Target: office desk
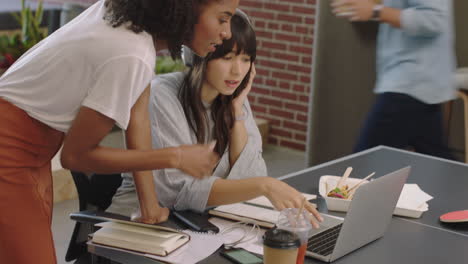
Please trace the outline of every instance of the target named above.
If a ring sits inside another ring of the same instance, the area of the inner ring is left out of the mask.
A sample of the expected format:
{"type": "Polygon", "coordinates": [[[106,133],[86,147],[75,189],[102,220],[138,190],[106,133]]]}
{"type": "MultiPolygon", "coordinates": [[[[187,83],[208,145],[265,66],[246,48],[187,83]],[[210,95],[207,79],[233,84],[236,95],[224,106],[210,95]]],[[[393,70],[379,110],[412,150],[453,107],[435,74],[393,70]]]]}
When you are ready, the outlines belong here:
{"type": "MultiPolygon", "coordinates": [[[[311,193],[318,193],[318,183],[321,175],[341,175],[349,165],[353,167],[352,177],[362,178],[372,172],[376,172],[375,178],[409,165],[413,167],[407,183],[416,183],[426,192],[435,197],[429,203],[429,211],[425,212],[420,219],[393,217],[390,226],[383,237],[349,254],[334,262],[347,264],[358,263],[362,264],[371,263],[387,264],[404,263],[422,263],[426,264],[455,263],[468,263],[468,227],[464,225],[456,227],[443,225],[438,222],[438,217],[442,214],[450,211],[468,209],[468,165],[414,153],[381,146],[281,177],[286,182],[302,192],[311,193]]],[[[92,247],[88,249],[98,255],[103,256],[122,263],[159,263],[152,260],[99,247],[92,247]]],[[[206,264],[231,263],[216,253],[200,263],[206,264]]],[[[320,212],[327,212],[324,200],[320,198],[317,201],[320,212]]],[[[305,263],[324,263],[307,257],[305,263]]],[[[344,216],[344,214],[329,212],[335,215],[344,216]]]]}

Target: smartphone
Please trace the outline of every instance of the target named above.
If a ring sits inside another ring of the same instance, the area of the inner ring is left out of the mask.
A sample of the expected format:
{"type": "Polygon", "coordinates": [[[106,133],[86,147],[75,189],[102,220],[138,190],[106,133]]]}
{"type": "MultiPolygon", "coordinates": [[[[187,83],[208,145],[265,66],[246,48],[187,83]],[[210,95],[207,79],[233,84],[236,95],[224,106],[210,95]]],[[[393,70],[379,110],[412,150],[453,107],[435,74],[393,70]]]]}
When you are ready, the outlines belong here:
{"type": "Polygon", "coordinates": [[[259,264],[263,263],[263,259],[246,250],[242,249],[239,249],[235,248],[237,249],[233,249],[222,251],[221,254],[222,256],[237,264],[259,264]]]}

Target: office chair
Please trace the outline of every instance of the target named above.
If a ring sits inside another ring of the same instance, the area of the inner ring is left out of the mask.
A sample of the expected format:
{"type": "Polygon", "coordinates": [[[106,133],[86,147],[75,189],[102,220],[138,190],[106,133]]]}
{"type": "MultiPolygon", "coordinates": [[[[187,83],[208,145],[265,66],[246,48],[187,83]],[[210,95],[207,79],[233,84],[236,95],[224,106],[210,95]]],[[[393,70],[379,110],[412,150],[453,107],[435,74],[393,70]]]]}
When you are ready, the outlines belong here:
{"type": "MultiPolygon", "coordinates": [[[[110,206],[113,196],[122,182],[121,174],[96,174],[86,175],[85,173],[72,171],[71,173],[78,192],[79,204],[79,211],[90,210],[95,210],[104,211],[110,206]]],[[[88,234],[95,232],[93,223],[76,222],[75,226],[69,245],[65,258],[66,262],[71,261],[76,259],[75,264],[90,263],[91,256],[87,251],[86,245],[88,234]]]]}

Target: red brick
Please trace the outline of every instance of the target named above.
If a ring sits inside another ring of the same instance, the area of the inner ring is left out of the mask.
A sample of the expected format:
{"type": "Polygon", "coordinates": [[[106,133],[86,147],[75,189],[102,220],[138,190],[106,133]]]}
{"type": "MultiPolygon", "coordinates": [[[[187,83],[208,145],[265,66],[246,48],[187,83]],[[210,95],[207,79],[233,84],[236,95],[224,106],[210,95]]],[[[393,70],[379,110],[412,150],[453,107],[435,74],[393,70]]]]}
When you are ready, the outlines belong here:
{"type": "Polygon", "coordinates": [[[293,93],[287,92],[272,91],[272,96],[278,97],[284,99],[293,100],[293,101],[297,100],[297,95],[293,93]]]}
{"type": "Polygon", "coordinates": [[[297,85],[294,85],[293,90],[299,92],[304,92],[305,90],[305,89],[304,85],[299,84],[295,84],[297,85]]]}
{"type": "Polygon", "coordinates": [[[294,137],[295,139],[300,141],[305,142],[306,140],[306,136],[307,135],[303,134],[296,133],[294,137]]]}
{"type": "Polygon", "coordinates": [[[268,48],[280,50],[284,50],[286,49],[286,45],[281,43],[277,43],[268,41],[264,41],[262,46],[265,48],[268,48]]]}
{"type": "Polygon", "coordinates": [[[257,58],[258,56],[271,57],[271,51],[263,49],[259,49],[261,50],[257,50],[257,58]]]}
{"type": "Polygon", "coordinates": [[[294,114],[290,112],[279,110],[271,108],[270,107],[269,112],[272,116],[273,115],[280,117],[286,118],[288,119],[292,119],[294,118],[294,114]]]}
{"type": "Polygon", "coordinates": [[[292,12],[295,13],[310,14],[314,14],[316,13],[315,8],[306,7],[296,6],[295,6],[292,8],[292,12]]]}
{"type": "Polygon", "coordinates": [[[273,78],[277,78],[285,80],[290,80],[294,81],[298,79],[298,77],[294,74],[279,72],[273,72],[272,76],[273,78]]]}
{"type": "Polygon", "coordinates": [[[299,121],[304,122],[308,122],[308,120],[307,115],[302,114],[298,113],[296,115],[296,120],[299,121]]]}
{"type": "Polygon", "coordinates": [[[313,43],[313,38],[311,37],[304,37],[303,42],[305,44],[312,45],[313,43]]]}
{"type": "Polygon", "coordinates": [[[261,88],[254,86],[253,85],[251,92],[252,93],[254,93],[266,95],[270,95],[271,93],[272,92],[268,89],[261,88]]]}
{"type": "Polygon", "coordinates": [[[298,150],[305,151],[305,143],[299,143],[291,141],[285,140],[281,140],[279,144],[282,146],[292,148],[298,150]]]}
{"type": "Polygon", "coordinates": [[[282,69],[281,70],[286,68],[286,65],[284,63],[280,63],[268,60],[265,60],[261,62],[260,65],[267,67],[278,69],[282,69]]]}
{"type": "Polygon", "coordinates": [[[266,23],[263,21],[255,21],[254,24],[255,28],[262,28],[266,27],[266,23]]]}
{"type": "Polygon", "coordinates": [[[309,101],[309,97],[307,96],[300,96],[299,99],[301,102],[305,102],[308,103],[309,101]]]}
{"type": "Polygon", "coordinates": [[[273,127],[273,128],[270,129],[270,133],[273,135],[284,137],[290,138],[292,137],[292,133],[288,131],[281,129],[273,127]]]}
{"type": "Polygon", "coordinates": [[[265,113],[259,113],[255,116],[258,118],[259,118],[263,119],[268,120],[269,124],[271,127],[274,126],[280,126],[281,124],[280,120],[272,118],[267,114],[265,113]]]}
{"type": "Polygon", "coordinates": [[[273,79],[267,79],[266,81],[266,85],[274,87],[278,86],[277,85],[277,81],[273,79]]]}
{"type": "Polygon", "coordinates": [[[261,106],[251,105],[251,107],[254,113],[266,113],[266,107],[261,106]]]}
{"type": "Polygon", "coordinates": [[[256,74],[259,76],[269,76],[270,71],[266,69],[262,69],[261,67],[256,67],[256,74]]]}
{"type": "Polygon", "coordinates": [[[302,112],[307,113],[308,109],[308,106],[303,105],[294,103],[285,103],[285,108],[289,110],[294,110],[302,112]]]}
{"type": "Polygon", "coordinates": [[[301,82],[309,84],[311,81],[310,77],[302,76],[300,79],[301,82]]]}
{"type": "Polygon", "coordinates": [[[308,55],[312,55],[312,49],[311,47],[299,46],[295,45],[291,45],[289,48],[289,50],[293,52],[306,54],[308,55]]]}
{"type": "Polygon", "coordinates": [[[292,42],[300,42],[301,40],[301,38],[300,37],[296,35],[284,34],[280,33],[276,33],[275,36],[275,38],[276,40],[292,42]]]}
{"type": "Polygon", "coordinates": [[[296,31],[298,33],[306,34],[310,34],[311,32],[310,33],[309,28],[302,26],[297,25],[296,28],[295,32],[296,31]]]}
{"type": "Polygon", "coordinates": [[[302,17],[300,16],[291,15],[281,14],[282,13],[278,14],[276,19],[279,20],[287,22],[298,23],[302,23],[303,21],[302,17]]]}
{"type": "Polygon", "coordinates": [[[288,121],[284,121],[283,124],[284,127],[287,128],[304,132],[307,132],[307,126],[305,124],[301,123],[294,122],[288,121]]]}
{"type": "Polygon", "coordinates": [[[269,20],[271,20],[275,19],[275,15],[274,14],[270,12],[258,11],[251,11],[253,12],[249,12],[250,17],[261,18],[269,20]]]}
{"type": "MultiPolygon", "coordinates": [[[[285,4],[278,4],[270,3],[266,2],[264,6],[267,9],[269,9],[277,11],[282,11],[289,12],[290,10],[290,6],[285,4]]],[[[289,2],[287,1],[286,1],[284,2],[289,2]]]]}
{"type": "Polygon", "coordinates": [[[304,0],[287,0],[287,2],[292,3],[303,3],[306,1],[304,0]]]}
{"type": "Polygon", "coordinates": [[[256,76],[256,77],[253,82],[255,84],[259,85],[264,84],[264,78],[263,78],[260,76],[256,76]]]}
{"type": "Polygon", "coordinates": [[[279,88],[280,87],[282,89],[289,90],[290,88],[290,83],[288,82],[280,82],[279,88]]]}
{"type": "Polygon", "coordinates": [[[306,64],[312,64],[312,57],[303,57],[302,60],[303,63],[306,64]]]}
{"type": "Polygon", "coordinates": [[[288,70],[295,72],[300,72],[310,74],[311,72],[311,67],[306,67],[294,65],[289,64],[291,65],[288,65],[288,70]]]}
{"type": "Polygon", "coordinates": [[[263,84],[263,80],[264,80],[262,77],[258,76],[254,79],[254,85],[259,85],[263,84]]]}
{"type": "Polygon", "coordinates": [[[277,117],[273,118],[268,116],[262,117],[264,119],[268,120],[268,121],[272,127],[275,126],[281,126],[281,122],[277,117]]]}
{"type": "Polygon", "coordinates": [[[265,105],[271,106],[275,106],[281,108],[283,107],[283,102],[279,101],[281,100],[274,99],[263,97],[259,97],[258,100],[259,103],[265,105]]]}
{"type": "Polygon", "coordinates": [[[279,24],[270,22],[269,24],[268,22],[268,27],[269,29],[278,30],[279,28],[279,24]]]}
{"type": "Polygon", "coordinates": [[[274,58],[275,58],[288,61],[289,62],[299,62],[299,56],[295,55],[293,55],[285,53],[278,53],[276,52],[272,54],[274,58]]]}
{"type": "Polygon", "coordinates": [[[248,0],[242,0],[241,4],[243,4],[241,5],[245,7],[249,7],[262,8],[263,6],[263,1],[253,0],[252,1],[248,0]]]}
{"type": "Polygon", "coordinates": [[[256,36],[262,38],[272,39],[273,38],[273,34],[272,32],[268,32],[262,31],[257,30],[256,32],[256,36]]]}
{"type": "Polygon", "coordinates": [[[282,31],[291,32],[293,32],[293,26],[288,24],[283,24],[281,28],[282,31]]]}
{"type": "Polygon", "coordinates": [[[314,25],[315,23],[315,19],[311,18],[305,18],[305,23],[308,25],[314,25]]]}

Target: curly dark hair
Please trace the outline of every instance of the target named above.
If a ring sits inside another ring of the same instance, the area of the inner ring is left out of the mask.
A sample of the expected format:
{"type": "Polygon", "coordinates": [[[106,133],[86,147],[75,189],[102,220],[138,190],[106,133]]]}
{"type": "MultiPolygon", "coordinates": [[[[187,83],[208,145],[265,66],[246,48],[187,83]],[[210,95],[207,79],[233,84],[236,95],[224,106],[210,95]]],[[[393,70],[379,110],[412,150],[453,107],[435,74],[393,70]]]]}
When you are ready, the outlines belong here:
{"type": "Polygon", "coordinates": [[[128,28],[136,33],[145,31],[153,36],[154,38],[167,40],[168,48],[173,58],[179,57],[181,52],[181,45],[189,41],[193,38],[193,30],[194,26],[198,20],[198,14],[201,6],[215,0],[106,0],[105,4],[107,12],[104,18],[115,28],[130,21],[128,28]]]}

